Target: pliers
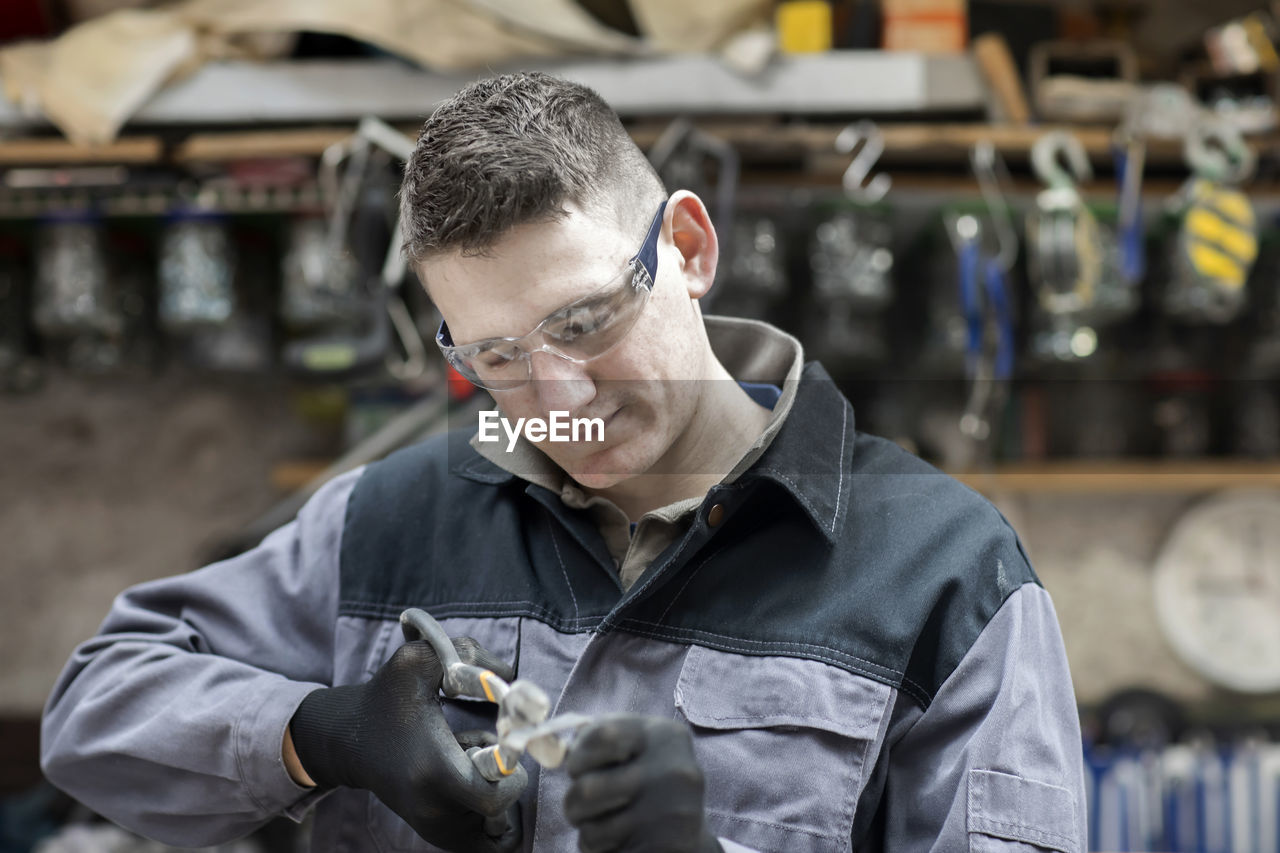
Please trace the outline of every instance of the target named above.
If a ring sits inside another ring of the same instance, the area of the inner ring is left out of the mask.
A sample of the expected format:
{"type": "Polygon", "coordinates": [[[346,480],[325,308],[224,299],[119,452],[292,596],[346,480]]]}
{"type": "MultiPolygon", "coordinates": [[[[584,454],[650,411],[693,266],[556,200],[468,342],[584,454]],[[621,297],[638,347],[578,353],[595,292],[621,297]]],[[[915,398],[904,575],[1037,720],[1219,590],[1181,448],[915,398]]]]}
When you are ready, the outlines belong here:
{"type": "Polygon", "coordinates": [[[497,743],[491,746],[469,748],[467,752],[482,776],[490,781],[497,781],[514,773],[521,755],[526,752],[543,767],[556,768],[563,762],[568,746],[567,739],[591,719],[587,716],[574,713],[561,715],[549,720],[550,702],[545,692],[532,682],[519,679],[509,683],[490,670],[462,662],[450,638],[439,623],[429,613],[417,608],[410,608],[401,613],[400,621],[406,641],[425,640],[432,646],[444,668],[442,691],[448,697],[466,697],[490,701],[498,705],[496,729],[497,743]]]}

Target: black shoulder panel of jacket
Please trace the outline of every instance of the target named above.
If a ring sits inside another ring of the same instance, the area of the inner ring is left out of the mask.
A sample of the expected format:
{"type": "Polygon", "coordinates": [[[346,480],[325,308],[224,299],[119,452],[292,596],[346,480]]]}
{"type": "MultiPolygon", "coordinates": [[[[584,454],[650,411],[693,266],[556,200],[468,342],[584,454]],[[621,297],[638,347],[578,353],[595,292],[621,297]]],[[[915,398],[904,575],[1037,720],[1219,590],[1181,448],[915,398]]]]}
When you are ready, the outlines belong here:
{"type": "Polygon", "coordinates": [[[407,607],[424,607],[440,618],[452,616],[528,616],[541,619],[564,631],[577,628],[558,617],[573,612],[571,595],[562,580],[558,587],[548,587],[531,568],[536,561],[530,553],[529,525],[538,526],[538,511],[523,495],[525,485],[476,454],[462,431],[454,431],[405,448],[366,468],[349,498],[340,555],[340,615],[395,619],[407,607]]]}
{"type": "Polygon", "coordinates": [[[803,503],[803,475],[786,479],[800,494],[771,477],[749,477],[712,489],[685,537],[664,551],[630,591],[623,593],[605,546],[589,520],[544,489],[518,480],[476,454],[460,431],[408,448],[368,467],[351,495],[341,549],[341,615],[394,619],[405,607],[420,606],[437,616],[534,618],[564,632],[620,631],[669,642],[697,644],[748,655],[780,655],[819,660],[897,687],[926,707],[1006,598],[1023,584],[1038,582],[1015,534],[989,501],[884,439],[855,433],[848,471],[848,500],[831,535],[820,535],[803,503]],[[713,529],[705,521],[711,503],[723,504],[725,520],[713,529]]]}
{"type": "Polygon", "coordinates": [[[1025,583],[1040,585],[1018,536],[1001,513],[984,497],[886,439],[860,434],[854,459],[854,490],[842,546],[853,549],[853,563],[872,566],[855,584],[873,605],[859,610],[873,627],[859,631],[869,648],[883,651],[891,636],[898,668],[903,670],[903,689],[926,706],[1009,596],[1025,583]]]}

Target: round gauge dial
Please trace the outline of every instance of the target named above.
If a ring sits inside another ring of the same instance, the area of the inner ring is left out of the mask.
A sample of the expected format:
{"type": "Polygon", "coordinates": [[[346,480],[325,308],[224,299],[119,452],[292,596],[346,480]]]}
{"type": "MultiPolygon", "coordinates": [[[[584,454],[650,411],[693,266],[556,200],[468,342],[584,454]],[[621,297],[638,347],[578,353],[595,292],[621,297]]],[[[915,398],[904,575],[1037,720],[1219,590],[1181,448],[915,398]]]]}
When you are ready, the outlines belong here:
{"type": "Polygon", "coordinates": [[[1155,572],[1156,607],[1163,630],[1178,655],[1213,683],[1239,691],[1254,693],[1280,691],[1280,491],[1249,491],[1225,493],[1196,506],[1178,521],[1158,557],[1155,572]]]}

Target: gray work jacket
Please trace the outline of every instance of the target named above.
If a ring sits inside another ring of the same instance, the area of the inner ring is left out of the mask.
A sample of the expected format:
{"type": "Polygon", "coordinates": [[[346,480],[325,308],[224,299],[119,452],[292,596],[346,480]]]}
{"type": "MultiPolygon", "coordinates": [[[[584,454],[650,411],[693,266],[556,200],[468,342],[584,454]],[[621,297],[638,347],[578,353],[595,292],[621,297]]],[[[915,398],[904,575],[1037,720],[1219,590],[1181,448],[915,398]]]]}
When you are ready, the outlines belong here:
{"type": "MultiPolygon", "coordinates": [[[[600,534],[583,512],[477,455],[460,432],[437,437],[330,483],[289,523],[247,554],[186,575],[139,585],[118,597],[98,636],[76,649],[48,702],[42,736],[42,763],[50,780],[120,824],[169,843],[202,845],[235,838],[282,813],[298,819],[314,807],[316,850],[430,850],[403,822],[367,792],[342,789],[321,795],[296,786],[281,763],[281,737],[302,697],[318,687],[366,681],[402,642],[397,616],[407,606],[425,607],[454,635],[471,635],[549,692],[556,713],[641,712],[687,721],[705,774],[707,820],[728,851],[973,850],[1086,850],[1083,767],[1075,702],[1056,616],[1014,533],[988,501],[888,442],[855,431],[852,408],[819,366],[806,366],[790,415],[764,454],[738,479],[711,489],[689,528],[625,592],[600,534]]],[[[540,770],[525,758],[532,782],[521,801],[525,851],[574,851],[578,840],[563,814],[564,770],[540,770]]],[[[445,712],[456,729],[492,726],[492,705],[447,699],[445,712]]]]}

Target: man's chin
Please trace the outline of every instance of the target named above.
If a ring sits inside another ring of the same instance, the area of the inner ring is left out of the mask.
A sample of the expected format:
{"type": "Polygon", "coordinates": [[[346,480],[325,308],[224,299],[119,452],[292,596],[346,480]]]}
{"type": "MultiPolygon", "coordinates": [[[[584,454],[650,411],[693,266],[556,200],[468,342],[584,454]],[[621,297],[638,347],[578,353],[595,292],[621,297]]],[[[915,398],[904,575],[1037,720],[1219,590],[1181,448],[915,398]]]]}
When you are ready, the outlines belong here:
{"type": "Polygon", "coordinates": [[[586,489],[599,491],[611,488],[644,472],[645,466],[629,458],[630,454],[618,452],[620,448],[616,447],[581,457],[557,462],[573,480],[586,489]]]}
{"type": "Polygon", "coordinates": [[[631,475],[615,473],[594,473],[570,472],[571,478],[582,488],[593,491],[602,491],[612,488],[630,477],[631,475]]]}

